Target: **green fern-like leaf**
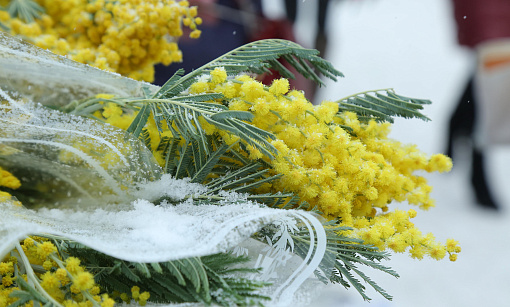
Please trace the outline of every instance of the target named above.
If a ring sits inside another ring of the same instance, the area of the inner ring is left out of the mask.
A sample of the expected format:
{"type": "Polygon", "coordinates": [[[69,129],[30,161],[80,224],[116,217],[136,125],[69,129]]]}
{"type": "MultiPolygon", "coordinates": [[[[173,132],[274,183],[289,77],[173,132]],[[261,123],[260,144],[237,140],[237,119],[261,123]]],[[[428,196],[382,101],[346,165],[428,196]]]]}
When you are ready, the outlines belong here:
{"type": "Polygon", "coordinates": [[[179,270],[191,283],[195,288],[195,290],[198,294],[203,288],[206,296],[209,296],[209,286],[207,278],[207,274],[205,272],[201,262],[199,258],[185,258],[187,259],[172,261],[175,263],[179,270]]]}
{"type": "Polygon", "coordinates": [[[13,291],[12,291],[9,297],[16,298],[18,299],[6,307],[14,307],[23,306],[27,303],[31,301],[33,301],[37,302],[37,300],[29,293],[25,291],[17,290],[13,291]]]}
{"type": "Polygon", "coordinates": [[[198,141],[200,148],[205,149],[208,145],[208,139],[200,123],[199,118],[202,117],[210,124],[239,137],[245,142],[253,146],[262,152],[265,156],[272,157],[276,153],[276,149],[267,139],[275,139],[274,135],[252,125],[247,122],[252,120],[253,116],[250,112],[230,111],[224,106],[216,103],[192,102],[184,102],[180,99],[119,99],[133,107],[139,108],[139,112],[127,130],[138,138],[147,122],[151,113],[151,107],[147,106],[153,104],[157,108],[152,110],[152,114],[157,114],[157,119],[164,118],[175,137],[180,137],[187,141],[194,140],[198,141]]]}
{"type": "Polygon", "coordinates": [[[295,194],[291,193],[278,193],[274,194],[270,193],[265,193],[267,194],[263,194],[251,195],[247,196],[247,199],[261,203],[273,208],[283,208],[284,204],[285,206],[294,207],[297,203],[299,198],[295,194]]]}
{"type": "Polygon", "coordinates": [[[195,164],[197,168],[197,172],[191,175],[191,182],[195,182],[200,183],[204,182],[206,178],[210,173],[212,169],[216,166],[220,159],[226,151],[230,149],[231,146],[224,144],[216,149],[206,160],[202,160],[195,158],[195,164]]]}
{"type": "Polygon", "coordinates": [[[395,94],[392,89],[383,89],[385,90],[368,91],[349,96],[337,101],[340,112],[344,111],[348,111],[356,113],[359,119],[366,122],[371,119],[374,119],[378,121],[384,121],[393,122],[393,117],[398,116],[408,118],[418,118],[427,121],[431,120],[429,118],[422,114],[420,112],[425,104],[429,104],[432,103],[428,100],[409,98],[395,94]]]}
{"type": "Polygon", "coordinates": [[[142,263],[134,263],[134,266],[138,271],[140,273],[145,277],[147,278],[151,278],[151,271],[147,265],[148,264],[142,263]]]}
{"type": "Polygon", "coordinates": [[[139,111],[137,115],[130,125],[127,130],[127,132],[132,134],[136,137],[139,137],[145,125],[146,124],[151,112],[150,113],[151,106],[150,108],[149,104],[144,104],[139,111]]]}
{"type": "Polygon", "coordinates": [[[17,278],[16,283],[21,290],[17,290],[12,292],[9,296],[18,298],[18,300],[10,305],[9,306],[15,307],[24,304],[24,303],[32,300],[38,302],[45,304],[49,301],[41,295],[33,286],[31,286],[25,281],[21,278],[17,278]]]}
{"type": "Polygon", "coordinates": [[[198,302],[208,305],[214,304],[222,306],[243,305],[248,301],[255,305],[259,305],[268,298],[258,294],[257,291],[269,284],[252,280],[242,277],[242,274],[252,274],[259,271],[242,265],[248,261],[248,257],[239,257],[226,253],[217,254],[203,257],[195,257],[158,263],[146,264],[119,260],[73,242],[66,244],[66,255],[78,257],[87,270],[94,274],[96,282],[107,291],[117,291],[129,293],[132,286],[137,285],[141,290],[151,292],[149,301],[157,303],[181,303],[198,302]],[[220,288],[223,294],[219,296],[214,295],[220,288]],[[235,272],[239,277],[231,277],[235,272]]]}
{"type": "Polygon", "coordinates": [[[173,175],[177,178],[180,178],[189,177],[190,170],[192,167],[193,158],[192,152],[193,154],[193,149],[190,142],[185,142],[179,149],[179,157],[174,157],[176,166],[175,169],[175,175],[173,175]]]}
{"type": "Polygon", "coordinates": [[[179,146],[179,139],[175,138],[163,137],[158,145],[157,151],[160,151],[165,159],[165,164],[163,167],[164,172],[168,174],[173,174],[175,167],[176,167],[174,157],[176,157],[179,146]]]}
{"type": "MultiPolygon", "coordinates": [[[[168,79],[158,92],[166,92],[164,93],[171,91],[172,88],[174,90],[177,89],[179,93],[185,89],[177,82],[181,79],[185,72],[183,68],[179,69],[168,79]]],[[[160,97],[160,95],[154,95],[154,97],[160,97]]]]}
{"type": "Polygon", "coordinates": [[[160,264],[163,266],[176,278],[179,284],[179,285],[184,286],[186,285],[186,281],[183,275],[180,271],[175,262],[171,261],[170,261],[160,264]]]}
{"type": "Polygon", "coordinates": [[[244,45],[225,54],[203,66],[194,70],[178,80],[173,76],[154,96],[154,98],[170,98],[177,95],[187,88],[195,81],[197,77],[204,74],[208,74],[217,67],[223,67],[226,71],[228,75],[233,75],[243,72],[252,72],[258,74],[270,72],[270,68],[277,70],[283,76],[287,78],[296,78],[291,72],[278,62],[278,59],[283,58],[303,76],[314,81],[319,84],[324,84],[314,71],[314,68],[327,77],[336,80],[336,77],[343,75],[331,65],[331,64],[318,56],[318,50],[306,49],[299,45],[289,41],[277,39],[270,39],[257,41],[244,45]]]}
{"type": "Polygon", "coordinates": [[[247,183],[234,188],[231,188],[231,191],[239,193],[247,193],[259,187],[263,184],[265,183],[269,183],[283,176],[282,174],[279,174],[271,176],[266,177],[264,171],[262,171],[258,173],[243,180],[244,181],[247,179],[251,179],[252,181],[251,183],[247,183]],[[259,179],[255,179],[259,174],[263,174],[264,176],[263,178],[259,179]]]}
{"type": "MultiPolygon", "coordinates": [[[[197,94],[181,96],[177,96],[172,98],[173,100],[181,102],[191,102],[200,103],[206,101],[216,101],[214,100],[224,99],[223,94],[219,93],[206,93],[204,94],[197,94]]],[[[213,108],[218,106],[216,106],[208,104],[203,105],[206,106],[213,108]]]]}
{"type": "Polygon", "coordinates": [[[262,178],[267,171],[268,170],[260,170],[262,164],[256,163],[251,163],[238,169],[226,174],[207,184],[208,187],[211,192],[215,192],[221,190],[227,190],[231,188],[235,187],[252,180],[262,178]]]}
{"type": "Polygon", "coordinates": [[[254,116],[251,112],[243,111],[223,111],[225,112],[220,112],[216,113],[211,116],[210,115],[210,119],[217,121],[221,121],[227,119],[237,119],[245,121],[249,121],[251,122],[253,120],[254,116]]]}
{"type": "MultiPolygon", "coordinates": [[[[320,280],[328,281],[334,283],[339,283],[346,288],[352,287],[357,290],[364,299],[368,301],[372,299],[365,294],[366,288],[353,273],[357,275],[384,297],[389,300],[393,298],[388,294],[356,266],[363,265],[386,273],[396,277],[400,277],[397,273],[391,269],[380,264],[380,261],[389,259],[389,254],[379,251],[376,247],[363,244],[363,240],[347,237],[341,234],[352,229],[348,227],[339,226],[337,222],[333,220],[323,224],[326,230],[327,242],[326,253],[324,258],[315,274],[320,280]]],[[[310,248],[310,239],[308,230],[300,229],[300,231],[290,235],[294,242],[294,253],[300,257],[305,258],[310,248]]],[[[270,225],[261,230],[254,238],[264,241],[267,236],[271,238],[278,229],[270,225]]]]}
{"type": "Polygon", "coordinates": [[[140,282],[141,278],[139,275],[139,271],[135,270],[136,266],[134,264],[133,266],[135,267],[131,267],[125,262],[120,262],[122,263],[121,268],[121,274],[130,280],[135,283],[140,282]]]}
{"type": "Polygon", "coordinates": [[[7,5],[7,10],[11,17],[16,17],[22,20],[27,23],[31,23],[32,22],[45,12],[44,8],[40,6],[37,2],[30,0],[11,0],[8,6],[7,5]]]}

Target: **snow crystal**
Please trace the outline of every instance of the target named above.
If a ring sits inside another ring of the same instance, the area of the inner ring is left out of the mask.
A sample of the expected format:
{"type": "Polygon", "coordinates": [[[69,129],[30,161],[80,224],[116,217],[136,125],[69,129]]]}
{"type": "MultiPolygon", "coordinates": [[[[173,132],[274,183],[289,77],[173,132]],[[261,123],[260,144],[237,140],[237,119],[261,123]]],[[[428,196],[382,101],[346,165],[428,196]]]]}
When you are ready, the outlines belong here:
{"type": "Polygon", "coordinates": [[[164,174],[159,180],[140,183],[136,186],[136,190],[132,194],[135,198],[146,199],[152,201],[159,199],[163,197],[167,197],[175,201],[179,201],[190,195],[199,194],[204,194],[208,191],[206,187],[197,183],[190,183],[190,178],[180,179],[181,180],[174,179],[170,174],[164,174]]]}
{"type": "Polygon", "coordinates": [[[94,249],[124,260],[144,262],[157,262],[196,256],[200,256],[225,251],[237,245],[263,226],[286,212],[257,206],[243,205],[229,205],[225,206],[205,205],[196,206],[187,201],[175,206],[157,206],[146,200],[137,200],[126,206],[106,206],[102,209],[77,211],[72,209],[42,209],[38,211],[9,207],[5,205],[1,206],[0,231],[4,239],[0,244],[0,252],[5,253],[14,241],[31,233],[43,232],[64,236],[84,244],[94,249]]]}
{"type": "Polygon", "coordinates": [[[210,80],[210,75],[206,74],[203,74],[201,75],[196,78],[196,82],[209,82],[210,80]]]}

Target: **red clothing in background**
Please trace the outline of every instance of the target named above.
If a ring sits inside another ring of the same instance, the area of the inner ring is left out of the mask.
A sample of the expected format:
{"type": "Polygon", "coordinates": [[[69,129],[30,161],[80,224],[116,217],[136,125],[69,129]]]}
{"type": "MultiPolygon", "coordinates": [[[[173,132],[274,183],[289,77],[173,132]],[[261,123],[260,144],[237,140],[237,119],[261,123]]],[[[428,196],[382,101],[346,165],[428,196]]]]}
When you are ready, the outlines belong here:
{"type": "Polygon", "coordinates": [[[505,37],[510,37],[510,0],[453,0],[455,17],[457,23],[458,37],[459,43],[469,47],[473,47],[487,40],[505,37]]]}

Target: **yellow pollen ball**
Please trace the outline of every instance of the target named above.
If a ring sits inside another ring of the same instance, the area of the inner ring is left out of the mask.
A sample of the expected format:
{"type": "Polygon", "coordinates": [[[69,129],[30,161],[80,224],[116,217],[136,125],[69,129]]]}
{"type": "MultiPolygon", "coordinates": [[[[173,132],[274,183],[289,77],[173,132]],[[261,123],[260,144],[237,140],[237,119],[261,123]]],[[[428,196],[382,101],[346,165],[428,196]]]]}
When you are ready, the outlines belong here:
{"type": "Polygon", "coordinates": [[[80,267],[80,261],[78,258],[72,257],[70,257],[66,259],[66,269],[72,274],[76,274],[83,271],[83,269],[84,268],[80,267]]]}
{"type": "Polygon", "coordinates": [[[408,211],[408,214],[410,218],[415,218],[417,216],[417,212],[415,210],[411,209],[408,211]]]}
{"type": "Polygon", "coordinates": [[[215,84],[218,84],[226,81],[227,77],[227,74],[224,68],[222,67],[217,67],[212,71],[210,72],[211,78],[211,82],[215,84]]]}
{"type": "Polygon", "coordinates": [[[6,275],[11,274],[14,272],[13,263],[11,262],[1,262],[0,265],[0,275],[6,275]]]}
{"type": "Polygon", "coordinates": [[[192,38],[196,39],[200,37],[201,35],[201,30],[196,29],[192,31],[189,35],[190,38],[192,38]]]}
{"type": "Polygon", "coordinates": [[[74,277],[73,281],[73,285],[75,285],[79,290],[83,291],[91,289],[94,285],[94,281],[93,276],[91,273],[87,272],[80,272],[74,277]]]}
{"type": "Polygon", "coordinates": [[[114,299],[108,298],[106,299],[101,303],[101,307],[114,307],[115,303],[114,299]]]}
{"type": "Polygon", "coordinates": [[[280,79],[274,80],[272,84],[269,88],[269,92],[275,95],[281,95],[286,94],[289,90],[289,86],[290,88],[289,81],[286,79],[282,78],[280,79]]]}
{"type": "Polygon", "coordinates": [[[42,243],[37,245],[37,253],[38,255],[41,260],[46,260],[47,257],[52,253],[57,251],[56,247],[50,242],[44,242],[42,243]]]}

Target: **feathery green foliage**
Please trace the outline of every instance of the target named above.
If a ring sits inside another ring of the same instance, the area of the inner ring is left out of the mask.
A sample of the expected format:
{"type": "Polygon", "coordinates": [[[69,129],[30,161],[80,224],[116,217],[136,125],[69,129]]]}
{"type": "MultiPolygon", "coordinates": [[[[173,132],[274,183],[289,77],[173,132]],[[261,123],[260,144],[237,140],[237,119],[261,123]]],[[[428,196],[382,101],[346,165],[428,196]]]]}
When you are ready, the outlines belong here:
{"type": "Polygon", "coordinates": [[[76,243],[68,242],[66,251],[69,256],[78,257],[89,272],[93,273],[96,281],[103,288],[109,292],[117,291],[126,293],[130,293],[132,286],[136,285],[143,291],[147,291],[151,294],[149,301],[157,303],[171,303],[198,302],[210,305],[231,306],[232,304],[244,306],[253,306],[260,305],[269,298],[259,294],[257,291],[270,284],[252,279],[260,270],[242,267],[250,259],[243,256],[237,256],[227,253],[214,254],[209,256],[188,258],[158,263],[139,263],[120,260],[98,252],[76,243]]]}
{"type": "Polygon", "coordinates": [[[39,293],[36,289],[21,278],[17,278],[16,282],[18,286],[21,290],[16,290],[11,293],[10,296],[11,297],[19,298],[7,307],[16,307],[21,306],[31,301],[38,302],[44,306],[52,307],[56,306],[46,298],[39,293]]]}
{"type": "Polygon", "coordinates": [[[7,11],[12,17],[16,17],[28,23],[32,22],[36,19],[40,17],[41,14],[45,12],[44,8],[39,5],[36,1],[30,0],[11,0],[7,7],[7,11]]]}
{"type": "MultiPolygon", "coordinates": [[[[392,300],[391,296],[366,275],[358,269],[357,265],[363,265],[386,273],[398,278],[399,276],[395,271],[390,268],[380,264],[381,260],[389,260],[389,253],[380,251],[376,247],[364,244],[362,240],[353,238],[343,235],[344,232],[352,230],[352,228],[337,225],[338,221],[333,220],[322,224],[326,231],[327,241],[326,254],[324,258],[315,274],[318,278],[324,282],[340,283],[346,288],[352,287],[356,289],[365,300],[369,301],[372,299],[365,294],[366,287],[352,274],[354,272],[369,285],[388,300],[392,300]]],[[[304,259],[309,251],[310,245],[310,239],[308,230],[300,227],[298,232],[294,232],[291,236],[293,240],[293,252],[304,259]]],[[[258,233],[256,237],[259,241],[264,241],[266,237],[272,237],[279,230],[273,226],[267,226],[258,233]]]]}
{"type": "Polygon", "coordinates": [[[432,103],[428,100],[411,98],[398,95],[391,89],[380,90],[368,91],[349,96],[345,98],[338,100],[339,108],[339,112],[348,111],[356,113],[358,117],[361,121],[368,122],[371,118],[380,121],[384,121],[393,122],[393,117],[397,116],[407,118],[418,118],[427,121],[431,120],[419,111],[423,109],[423,105],[432,103]]]}
{"type": "Polygon", "coordinates": [[[334,269],[332,273],[330,271],[330,280],[335,283],[339,283],[347,288],[351,285],[360,293],[365,300],[372,300],[365,293],[365,286],[361,284],[359,280],[353,276],[352,271],[360,277],[369,285],[389,301],[393,298],[383,289],[358,269],[357,265],[363,265],[386,273],[398,278],[399,276],[395,271],[390,268],[379,264],[383,260],[389,260],[389,253],[380,251],[374,246],[363,244],[362,240],[348,237],[341,234],[344,231],[350,231],[352,228],[335,225],[336,221],[331,221],[325,227],[328,238],[328,252],[336,255],[334,269]]]}
{"type": "Polygon", "coordinates": [[[177,95],[186,89],[201,75],[208,74],[217,67],[223,67],[226,71],[228,75],[233,75],[243,72],[251,72],[257,74],[270,73],[270,68],[277,70],[284,78],[295,78],[295,76],[277,60],[284,59],[303,76],[319,84],[324,84],[314,70],[315,69],[325,76],[336,81],[336,77],[343,75],[331,65],[331,64],[318,56],[319,51],[311,49],[306,49],[295,43],[286,40],[276,39],[268,39],[253,42],[235,49],[210,62],[179,79],[178,76],[182,75],[184,71],[180,70],[166,82],[158,92],[154,96],[154,98],[170,98],[177,95]]]}

